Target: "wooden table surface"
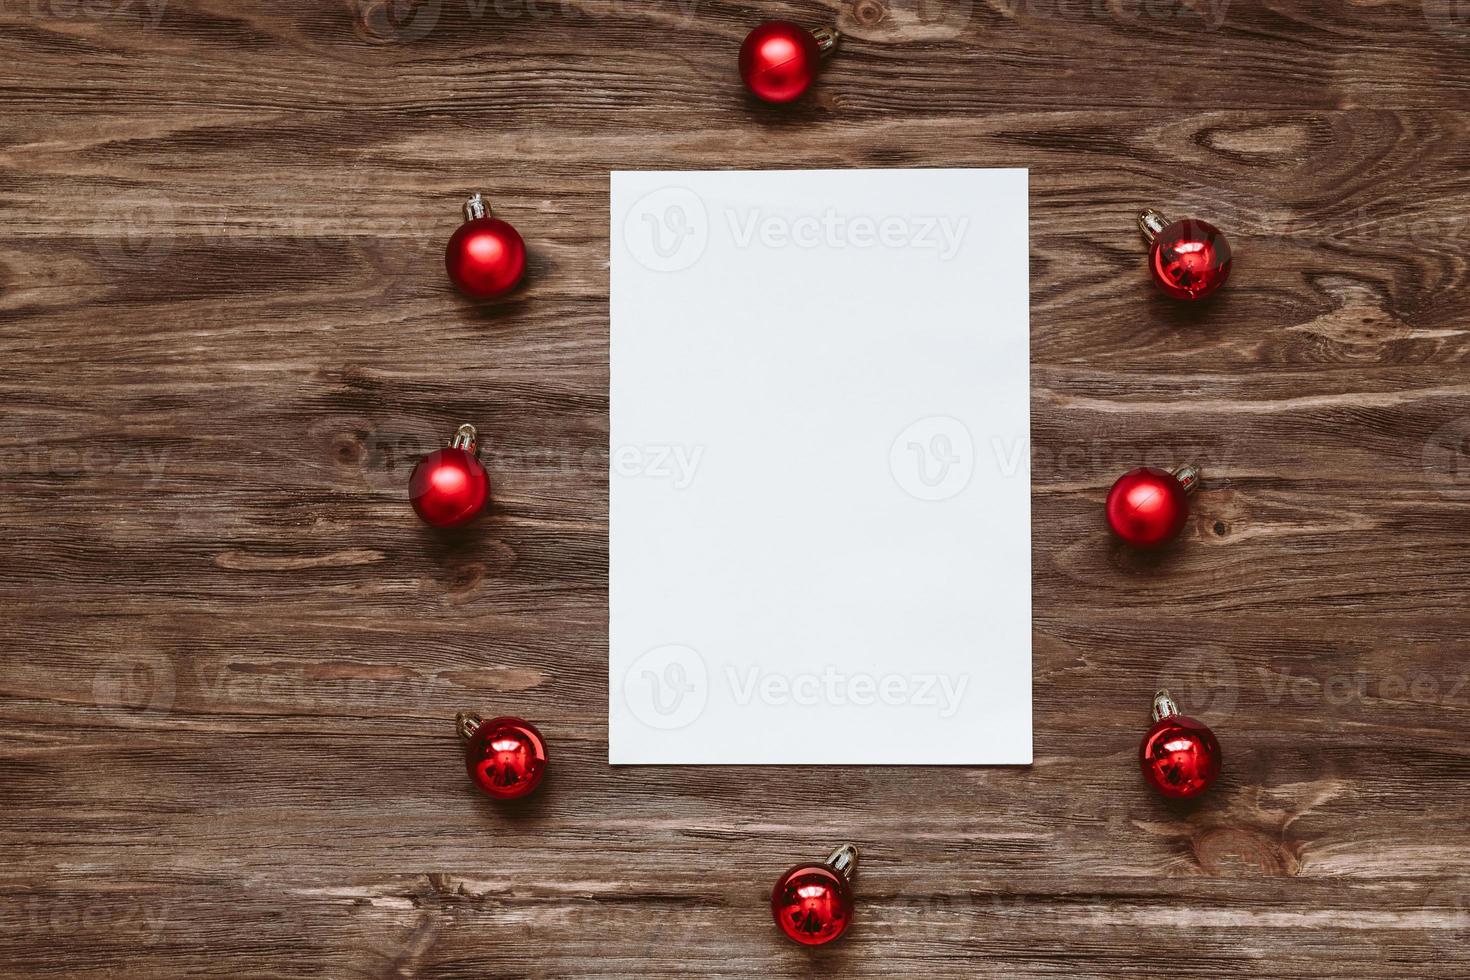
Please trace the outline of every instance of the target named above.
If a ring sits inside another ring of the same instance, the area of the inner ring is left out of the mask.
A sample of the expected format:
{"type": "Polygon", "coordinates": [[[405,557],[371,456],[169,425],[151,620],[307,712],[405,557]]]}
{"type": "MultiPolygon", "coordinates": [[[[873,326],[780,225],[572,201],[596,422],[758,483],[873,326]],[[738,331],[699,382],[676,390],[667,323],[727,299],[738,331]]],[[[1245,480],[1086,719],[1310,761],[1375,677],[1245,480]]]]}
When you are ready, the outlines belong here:
{"type": "Polygon", "coordinates": [[[1457,0],[1038,0],[752,3],[610,0],[29,0],[0,5],[0,654],[0,974],[67,978],[659,976],[1464,977],[1470,969],[1470,686],[1466,657],[1470,609],[1470,12],[1457,0]],[[1028,768],[609,768],[606,761],[608,171],[615,168],[1021,166],[1031,168],[1036,763],[1028,768]],[[452,725],[457,709],[514,710],[540,722],[556,751],[553,776],[527,807],[497,809],[468,786],[452,725]],[[765,904],[774,875],[846,838],[862,846],[859,920],[841,944],[811,952],[779,938],[765,904]],[[1210,797],[1190,809],[1165,805],[1142,787],[1133,756],[1159,683],[1220,733],[1228,770],[1210,797]],[[498,496],[476,532],[447,542],[425,532],[404,501],[408,467],[466,419],[479,425],[498,496]],[[1207,305],[1177,306],[1151,291],[1133,215],[1146,205],[1217,222],[1238,252],[1231,286],[1207,305]],[[1105,489],[1127,467],[1192,460],[1207,478],[1178,547],[1146,559],[1111,544],[1100,520],[1105,489]],[[478,187],[530,242],[529,280],[509,301],[479,310],[448,291],[440,257],[465,193],[478,187]],[[812,94],[787,109],[751,104],[733,74],[743,32],[769,15],[818,24],[834,18],[847,37],[812,94]]]}

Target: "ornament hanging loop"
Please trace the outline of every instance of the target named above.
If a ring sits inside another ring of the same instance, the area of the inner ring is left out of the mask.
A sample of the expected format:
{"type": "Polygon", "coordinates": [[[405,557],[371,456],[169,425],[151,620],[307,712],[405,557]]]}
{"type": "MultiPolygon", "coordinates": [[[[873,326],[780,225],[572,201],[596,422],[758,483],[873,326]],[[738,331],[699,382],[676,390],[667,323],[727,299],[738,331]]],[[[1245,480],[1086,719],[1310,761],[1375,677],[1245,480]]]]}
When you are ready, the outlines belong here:
{"type": "Polygon", "coordinates": [[[811,28],[810,32],[817,42],[819,53],[824,57],[830,55],[836,47],[840,34],[835,27],[811,28]]]}
{"type": "Polygon", "coordinates": [[[851,843],[843,843],[830,854],[825,863],[845,880],[850,881],[856,872],[858,856],[858,851],[855,845],[851,843]]]}
{"type": "Polygon", "coordinates": [[[1164,230],[1170,223],[1164,215],[1155,209],[1145,209],[1138,216],[1138,226],[1146,241],[1151,244],[1160,232],[1164,230]]]}
{"type": "Polygon", "coordinates": [[[1187,464],[1176,468],[1172,472],[1173,476],[1177,479],[1186,493],[1191,493],[1196,490],[1201,479],[1201,473],[1198,467],[1192,464],[1187,464]]]}
{"type": "Polygon", "coordinates": [[[466,423],[459,426],[449,443],[450,448],[461,449],[471,453],[475,452],[477,439],[477,431],[473,425],[466,423]]]}
{"type": "Polygon", "coordinates": [[[459,736],[463,739],[467,740],[471,738],[483,723],[483,718],[477,714],[470,712],[459,712],[456,716],[456,726],[459,736]]]}
{"type": "Polygon", "coordinates": [[[489,207],[484,200],[480,192],[475,192],[466,202],[463,206],[463,213],[466,221],[489,217],[491,213],[489,207]]]}
{"type": "Polygon", "coordinates": [[[1154,722],[1179,715],[1180,711],[1179,707],[1167,690],[1160,689],[1156,694],[1152,706],[1152,718],[1154,722]]]}

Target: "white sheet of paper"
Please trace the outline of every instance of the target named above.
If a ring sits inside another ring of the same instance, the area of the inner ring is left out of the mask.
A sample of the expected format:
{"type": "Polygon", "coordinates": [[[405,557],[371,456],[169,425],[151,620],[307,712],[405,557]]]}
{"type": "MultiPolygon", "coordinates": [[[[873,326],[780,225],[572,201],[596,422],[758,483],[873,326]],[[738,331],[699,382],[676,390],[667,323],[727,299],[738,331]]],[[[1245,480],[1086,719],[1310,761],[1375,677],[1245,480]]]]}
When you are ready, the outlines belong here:
{"type": "Polygon", "coordinates": [[[611,174],[611,366],[609,758],[615,764],[1016,764],[1032,761],[1029,423],[1028,186],[1025,169],[618,172],[611,174]]]}

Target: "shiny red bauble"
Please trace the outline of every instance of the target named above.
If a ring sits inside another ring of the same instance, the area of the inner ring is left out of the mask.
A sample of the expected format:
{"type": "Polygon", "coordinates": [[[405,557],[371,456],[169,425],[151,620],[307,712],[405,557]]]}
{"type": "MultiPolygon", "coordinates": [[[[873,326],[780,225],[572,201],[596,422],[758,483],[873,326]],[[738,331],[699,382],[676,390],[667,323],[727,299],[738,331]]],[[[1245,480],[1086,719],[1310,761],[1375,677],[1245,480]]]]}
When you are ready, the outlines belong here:
{"type": "Polygon", "coordinates": [[[527,796],[539,786],[545,774],[548,759],[545,741],[534,725],[520,718],[508,716],[484,720],[473,714],[461,713],[456,720],[461,736],[464,740],[466,769],[471,779],[484,793],[498,800],[511,800],[527,796]]]}
{"type": "Polygon", "coordinates": [[[467,424],[460,427],[449,447],[431,452],[418,462],[410,475],[409,498],[416,513],[426,522],[435,527],[448,528],[468,523],[482,512],[489,500],[491,479],[475,454],[475,429],[467,424]]]}
{"type": "Polygon", "coordinates": [[[1173,472],[1153,467],[1140,467],[1126,473],[1115,482],[1108,494],[1105,507],[1107,521],[1112,531],[1126,543],[1139,548],[1157,547],[1173,539],[1185,525],[1189,512],[1188,495],[1198,483],[1198,470],[1191,466],[1173,472]]]}
{"type": "Polygon", "coordinates": [[[1149,243],[1148,261],[1150,272],[1157,286],[1170,297],[1183,300],[1198,300],[1209,296],[1226,283],[1231,272],[1232,252],[1225,236],[1212,224],[1194,218],[1170,222],[1156,211],[1146,210],[1139,217],[1140,227],[1149,243]]]}
{"type": "Polygon", "coordinates": [[[445,254],[446,270],[453,285],[463,294],[477,300],[493,299],[507,293],[517,285],[524,272],[526,257],[524,241],[514,227],[502,220],[492,217],[478,192],[464,206],[465,221],[450,237],[445,254]]]}
{"type": "Polygon", "coordinates": [[[826,863],[798,865],[785,872],[777,881],[772,891],[771,908],[774,920],[786,936],[804,945],[820,945],[836,940],[846,931],[852,920],[854,908],[851,880],[856,864],[856,847],[845,843],[829,857],[826,863]]]}
{"type": "Polygon", "coordinates": [[[787,21],[770,21],[760,25],[750,32],[741,46],[738,62],[740,75],[749,91],[760,99],[775,103],[790,102],[804,93],[817,76],[822,58],[836,43],[836,31],[829,29],[809,30],[787,21]]]}
{"type": "Polygon", "coordinates": [[[1218,741],[1212,731],[1200,721],[1179,714],[1177,706],[1164,690],[1156,694],[1153,713],[1155,721],[1141,742],[1139,752],[1140,765],[1146,781],[1163,796],[1175,799],[1193,798],[1204,792],[1215,782],[1221,771],[1222,755],[1218,741]]]}

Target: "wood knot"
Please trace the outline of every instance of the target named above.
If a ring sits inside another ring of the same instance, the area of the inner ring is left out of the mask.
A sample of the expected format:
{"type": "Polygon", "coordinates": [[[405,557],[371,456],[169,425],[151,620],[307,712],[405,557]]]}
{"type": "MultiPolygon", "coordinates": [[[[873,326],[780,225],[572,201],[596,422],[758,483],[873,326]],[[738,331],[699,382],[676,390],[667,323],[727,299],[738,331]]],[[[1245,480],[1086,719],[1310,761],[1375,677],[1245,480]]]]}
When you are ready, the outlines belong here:
{"type": "Polygon", "coordinates": [[[875,26],[882,22],[887,16],[887,8],[878,0],[859,0],[853,6],[852,15],[857,24],[866,28],[875,26]]]}
{"type": "Polygon", "coordinates": [[[1297,876],[1300,867],[1298,858],[1285,843],[1275,839],[1258,830],[1242,828],[1216,828],[1205,832],[1195,838],[1192,845],[1197,862],[1207,874],[1216,875],[1229,872],[1231,865],[1270,876],[1297,876]]]}
{"type": "Polygon", "coordinates": [[[463,593],[470,592],[477,588],[484,578],[486,570],[484,564],[480,562],[462,562],[451,566],[447,586],[449,593],[463,593]]]}
{"type": "Polygon", "coordinates": [[[1201,132],[1197,141],[1210,149],[1226,155],[1242,158],[1270,156],[1291,157],[1304,152],[1314,141],[1314,132],[1308,124],[1294,122],[1282,122],[1257,125],[1212,127],[1201,132]]]}
{"type": "Polygon", "coordinates": [[[459,546],[441,556],[441,570],[437,577],[446,599],[453,604],[468,601],[476,594],[487,577],[500,579],[516,565],[517,556],[515,551],[503,541],[496,539],[471,538],[457,543],[459,546]]]}
{"type": "Polygon", "coordinates": [[[368,453],[365,441],[355,433],[338,433],[332,437],[330,449],[332,455],[341,465],[355,469],[361,467],[367,459],[368,453]]]}

